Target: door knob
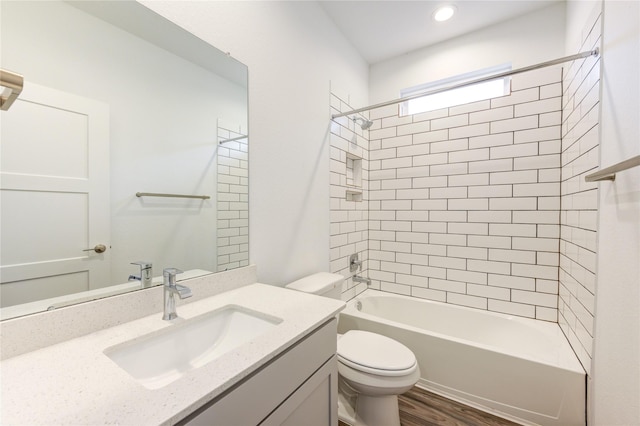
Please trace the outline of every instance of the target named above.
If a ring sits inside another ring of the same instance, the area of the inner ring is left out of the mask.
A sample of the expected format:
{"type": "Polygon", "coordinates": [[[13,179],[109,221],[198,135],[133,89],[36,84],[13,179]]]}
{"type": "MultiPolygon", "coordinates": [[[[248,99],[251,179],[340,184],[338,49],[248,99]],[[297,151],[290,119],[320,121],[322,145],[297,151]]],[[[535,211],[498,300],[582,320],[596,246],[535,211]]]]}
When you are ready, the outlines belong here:
{"type": "Polygon", "coordinates": [[[94,247],[94,248],[85,249],[82,251],[94,251],[97,253],[102,253],[106,251],[107,249],[107,247],[103,244],[99,244],[94,247]]]}

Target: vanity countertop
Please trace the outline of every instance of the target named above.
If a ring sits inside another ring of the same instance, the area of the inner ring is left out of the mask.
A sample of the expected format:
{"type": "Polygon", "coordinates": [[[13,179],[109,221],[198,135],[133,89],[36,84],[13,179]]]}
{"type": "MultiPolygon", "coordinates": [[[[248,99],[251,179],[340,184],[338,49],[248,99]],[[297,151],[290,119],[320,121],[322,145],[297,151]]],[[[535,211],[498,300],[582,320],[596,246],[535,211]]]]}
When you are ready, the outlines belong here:
{"type": "Polygon", "coordinates": [[[282,322],[259,337],[227,353],[206,365],[188,372],[181,378],[159,389],[151,390],[142,386],[103,353],[105,349],[160,329],[172,326],[171,322],[163,321],[159,313],[5,360],[0,364],[1,384],[1,410],[0,423],[6,425],[98,424],[167,425],[176,423],[202,405],[218,396],[274,358],[285,349],[335,315],[345,306],[343,302],[267,285],[256,283],[195,302],[178,306],[178,316],[188,319],[229,304],[234,304],[280,318],[282,322]]]}

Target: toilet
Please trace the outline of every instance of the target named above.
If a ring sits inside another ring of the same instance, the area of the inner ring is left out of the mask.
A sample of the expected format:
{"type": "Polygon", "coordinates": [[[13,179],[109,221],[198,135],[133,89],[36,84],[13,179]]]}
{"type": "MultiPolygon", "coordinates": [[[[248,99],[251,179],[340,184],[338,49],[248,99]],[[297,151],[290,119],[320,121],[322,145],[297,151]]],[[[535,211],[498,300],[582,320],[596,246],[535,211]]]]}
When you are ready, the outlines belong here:
{"type": "MultiPolygon", "coordinates": [[[[337,351],[339,382],[339,408],[338,412],[340,420],[355,426],[400,426],[397,396],[407,391],[416,384],[420,376],[420,372],[415,356],[411,350],[397,341],[382,335],[360,330],[351,330],[337,337],[337,351]]],[[[303,278],[285,286],[290,289],[336,299],[340,299],[344,276],[337,274],[321,272],[303,278]]]]}

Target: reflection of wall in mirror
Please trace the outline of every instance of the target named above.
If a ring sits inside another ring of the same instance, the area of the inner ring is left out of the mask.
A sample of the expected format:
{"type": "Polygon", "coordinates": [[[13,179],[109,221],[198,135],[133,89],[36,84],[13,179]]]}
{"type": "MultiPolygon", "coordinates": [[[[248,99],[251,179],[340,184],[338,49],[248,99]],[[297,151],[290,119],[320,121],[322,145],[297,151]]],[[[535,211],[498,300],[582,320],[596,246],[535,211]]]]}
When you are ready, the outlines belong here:
{"type": "Polygon", "coordinates": [[[110,132],[112,243],[112,282],[119,285],[137,270],[129,263],[144,259],[153,262],[156,277],[166,267],[216,270],[216,157],[217,117],[224,117],[246,126],[246,88],[234,84],[204,69],[61,2],[2,2],[2,66],[25,75],[26,85],[30,81],[108,103],[111,111],[110,132]],[[134,197],[137,191],[211,195],[210,200],[159,199],[155,200],[134,197]]]}

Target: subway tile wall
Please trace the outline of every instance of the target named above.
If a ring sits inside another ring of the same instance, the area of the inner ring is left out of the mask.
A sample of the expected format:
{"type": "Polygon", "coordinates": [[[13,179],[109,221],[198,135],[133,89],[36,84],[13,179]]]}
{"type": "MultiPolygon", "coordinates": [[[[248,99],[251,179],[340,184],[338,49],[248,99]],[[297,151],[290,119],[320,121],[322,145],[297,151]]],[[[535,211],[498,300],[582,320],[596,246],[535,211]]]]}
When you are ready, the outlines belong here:
{"type": "MultiPolygon", "coordinates": [[[[368,249],[366,267],[374,289],[549,321],[557,321],[560,212],[562,73],[561,68],[549,68],[512,77],[512,94],[503,97],[400,118],[397,105],[371,111],[370,116],[374,123],[368,134],[369,143],[361,146],[358,132],[347,119],[335,120],[332,126],[332,270],[344,272],[349,238],[339,227],[351,222],[349,214],[355,215],[348,229],[359,229],[362,233],[352,238],[368,249]],[[368,183],[363,200],[358,206],[345,201],[340,173],[349,150],[358,151],[366,159],[368,183]],[[365,218],[368,207],[368,242],[362,224],[355,225],[365,218]]],[[[364,288],[346,283],[344,298],[352,297],[364,288]]],[[[345,110],[349,107],[335,95],[332,99],[333,110],[345,110]]]]}
{"type": "MultiPolygon", "coordinates": [[[[217,265],[218,271],[223,271],[249,265],[248,232],[248,138],[218,144],[217,150],[218,166],[217,177],[217,265]]],[[[218,124],[218,142],[242,136],[236,131],[224,127],[218,124]]]]}
{"type": "Polygon", "coordinates": [[[369,274],[375,287],[385,291],[548,321],[557,321],[560,217],[560,170],[562,107],[562,69],[548,68],[512,77],[512,93],[507,96],[400,118],[397,105],[371,111],[374,124],[369,133],[369,274]]]}
{"type": "MultiPolygon", "coordinates": [[[[586,183],[583,177],[599,168],[599,125],[600,57],[590,57],[583,60],[574,62],[566,69],[564,79],[562,135],[561,224],[559,281],[559,323],[586,371],[590,373],[594,328],[596,243],[597,207],[598,197],[596,183],[586,183]]],[[[576,52],[588,51],[601,46],[601,8],[597,6],[583,29],[582,46],[575,46],[576,52]]]]}
{"type": "MultiPolygon", "coordinates": [[[[363,266],[356,273],[364,277],[368,276],[369,200],[368,185],[369,153],[368,130],[362,130],[359,124],[354,123],[349,117],[342,117],[331,121],[330,150],[330,230],[330,272],[342,274],[345,278],[342,296],[343,300],[349,300],[366,289],[367,285],[363,283],[354,283],[349,268],[349,258],[351,254],[357,253],[363,266]]],[[[348,103],[348,96],[331,93],[331,115],[353,109],[348,103]]]]}

